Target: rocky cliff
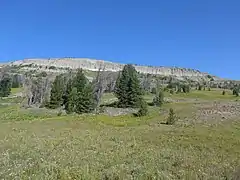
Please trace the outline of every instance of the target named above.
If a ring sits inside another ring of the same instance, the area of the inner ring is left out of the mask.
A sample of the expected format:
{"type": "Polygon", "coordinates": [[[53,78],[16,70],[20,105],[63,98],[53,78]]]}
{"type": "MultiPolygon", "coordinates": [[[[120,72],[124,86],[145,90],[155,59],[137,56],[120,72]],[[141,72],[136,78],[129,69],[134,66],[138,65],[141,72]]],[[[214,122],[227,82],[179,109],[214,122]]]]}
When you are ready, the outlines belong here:
{"type": "MultiPolygon", "coordinates": [[[[123,68],[124,64],[110,62],[108,61],[98,60],[83,58],[57,58],[53,59],[26,59],[17,61],[10,63],[13,65],[17,65],[33,67],[43,68],[45,69],[50,67],[58,69],[68,68],[70,69],[74,69],[81,68],[87,70],[94,71],[98,71],[99,68],[105,68],[106,71],[121,71],[123,68]]],[[[172,67],[165,67],[159,66],[161,67],[146,66],[134,65],[137,71],[141,73],[149,74],[153,74],[167,76],[185,77],[194,78],[203,78],[207,77],[208,73],[203,73],[197,70],[184,68],[172,67]]]]}

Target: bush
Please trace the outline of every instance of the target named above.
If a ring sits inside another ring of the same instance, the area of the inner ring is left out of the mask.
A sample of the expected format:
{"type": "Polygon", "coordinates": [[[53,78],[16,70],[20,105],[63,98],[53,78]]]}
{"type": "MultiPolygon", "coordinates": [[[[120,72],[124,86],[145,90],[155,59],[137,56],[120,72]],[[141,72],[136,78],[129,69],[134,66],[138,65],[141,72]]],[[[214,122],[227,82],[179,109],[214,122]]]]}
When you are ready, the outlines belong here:
{"type": "Polygon", "coordinates": [[[156,88],[154,86],[151,90],[152,95],[153,94],[156,94],[157,92],[156,88]]]}
{"type": "Polygon", "coordinates": [[[185,84],[185,85],[182,86],[183,92],[185,93],[189,93],[190,91],[190,86],[185,84]]]}
{"type": "Polygon", "coordinates": [[[170,94],[174,94],[174,92],[172,88],[170,91],[170,94]]]}
{"type": "Polygon", "coordinates": [[[222,93],[222,95],[225,95],[226,94],[225,89],[222,93]]]}
{"type": "Polygon", "coordinates": [[[175,122],[177,121],[177,116],[176,116],[174,111],[171,107],[169,111],[169,116],[168,116],[166,124],[168,125],[172,125],[176,123],[175,122]]]}
{"type": "Polygon", "coordinates": [[[160,92],[155,96],[153,100],[153,104],[156,106],[162,106],[162,105],[164,102],[164,95],[162,91],[158,91],[160,92]]]}
{"type": "Polygon", "coordinates": [[[238,88],[234,88],[233,91],[233,95],[238,96],[239,96],[239,92],[238,88]]]}
{"type": "Polygon", "coordinates": [[[148,109],[147,104],[144,100],[144,102],[142,102],[139,110],[136,114],[137,118],[138,117],[146,116],[148,113],[148,109]]]}
{"type": "Polygon", "coordinates": [[[200,85],[198,85],[198,90],[201,91],[202,90],[202,86],[200,85]]]}

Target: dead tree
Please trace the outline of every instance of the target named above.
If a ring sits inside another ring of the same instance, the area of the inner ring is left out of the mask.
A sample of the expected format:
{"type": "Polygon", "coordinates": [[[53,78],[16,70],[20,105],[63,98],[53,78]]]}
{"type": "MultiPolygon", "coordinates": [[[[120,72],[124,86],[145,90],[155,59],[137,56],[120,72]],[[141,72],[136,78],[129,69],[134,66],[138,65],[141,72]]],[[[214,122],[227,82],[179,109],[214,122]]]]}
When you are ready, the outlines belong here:
{"type": "Polygon", "coordinates": [[[100,66],[100,67],[97,74],[96,79],[93,81],[94,91],[95,108],[96,111],[99,108],[101,100],[102,97],[107,85],[106,80],[106,75],[104,74],[105,70],[105,66],[103,67],[100,66]]]}
{"type": "Polygon", "coordinates": [[[48,98],[50,90],[50,85],[51,83],[48,77],[38,77],[28,76],[24,78],[23,88],[24,92],[24,96],[26,99],[27,100],[23,102],[24,104],[22,105],[27,105],[28,107],[35,106],[39,107],[41,105],[47,101],[48,101],[48,98]]]}

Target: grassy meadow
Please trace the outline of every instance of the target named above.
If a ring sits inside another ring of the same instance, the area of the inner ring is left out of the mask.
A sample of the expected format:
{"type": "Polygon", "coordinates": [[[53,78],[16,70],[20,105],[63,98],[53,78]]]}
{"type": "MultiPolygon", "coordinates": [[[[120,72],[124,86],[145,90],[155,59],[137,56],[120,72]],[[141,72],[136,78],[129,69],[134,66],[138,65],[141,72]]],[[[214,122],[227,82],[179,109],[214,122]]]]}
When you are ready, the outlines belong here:
{"type": "MultiPolygon", "coordinates": [[[[215,89],[210,91],[192,91],[188,94],[173,94],[165,93],[166,98],[171,100],[160,108],[149,106],[149,115],[144,117],[135,117],[130,114],[113,117],[105,115],[67,115],[63,114],[59,116],[58,111],[53,111],[42,108],[25,109],[21,107],[19,98],[0,99],[0,179],[36,179],[53,180],[82,179],[86,180],[99,179],[107,180],[150,179],[161,179],[165,180],[180,179],[193,180],[202,179],[225,180],[237,178],[240,173],[240,107],[239,98],[233,96],[229,90],[223,97],[221,90],[215,89]],[[176,125],[165,125],[169,108],[173,108],[178,118],[176,125]]],[[[105,94],[102,100],[103,103],[110,103],[116,100],[113,94],[105,94]]],[[[153,95],[149,94],[144,97],[148,102],[152,101],[153,95]]],[[[19,93],[19,89],[14,89],[13,93],[19,93]]]]}

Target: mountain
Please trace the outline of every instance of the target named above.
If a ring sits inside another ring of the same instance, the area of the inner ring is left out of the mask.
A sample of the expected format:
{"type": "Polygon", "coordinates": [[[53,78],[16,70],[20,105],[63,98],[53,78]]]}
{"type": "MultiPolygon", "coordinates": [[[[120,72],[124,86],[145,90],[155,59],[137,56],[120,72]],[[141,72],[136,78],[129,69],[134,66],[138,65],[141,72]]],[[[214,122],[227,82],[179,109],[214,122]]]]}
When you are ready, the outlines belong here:
{"type": "MultiPolygon", "coordinates": [[[[124,65],[124,64],[109,62],[110,61],[99,60],[84,58],[52,58],[48,59],[26,59],[17,61],[10,63],[10,65],[15,66],[19,66],[26,70],[31,70],[38,69],[36,70],[57,71],[61,71],[69,69],[74,69],[81,68],[85,70],[94,71],[98,71],[100,67],[101,68],[106,70],[104,71],[110,71],[114,72],[121,71],[124,65]]],[[[197,70],[186,68],[173,67],[169,67],[157,66],[159,67],[152,66],[148,66],[134,65],[136,69],[139,73],[156,75],[167,76],[174,76],[180,79],[184,78],[197,79],[204,79],[209,78],[210,75],[208,73],[204,73],[197,70]]],[[[214,76],[210,76],[217,80],[218,78],[214,76]]]]}

